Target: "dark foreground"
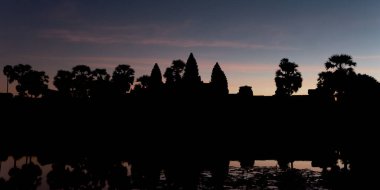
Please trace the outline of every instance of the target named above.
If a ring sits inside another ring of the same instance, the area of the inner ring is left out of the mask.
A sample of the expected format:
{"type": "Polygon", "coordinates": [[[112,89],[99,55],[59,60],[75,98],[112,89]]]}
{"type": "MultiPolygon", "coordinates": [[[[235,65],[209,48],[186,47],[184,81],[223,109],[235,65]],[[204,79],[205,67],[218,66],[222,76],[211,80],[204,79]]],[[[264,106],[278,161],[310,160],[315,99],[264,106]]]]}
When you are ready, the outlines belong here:
{"type": "Polygon", "coordinates": [[[46,163],[52,163],[48,160],[63,159],[59,168],[64,170],[66,162],[74,159],[90,157],[96,158],[93,164],[97,165],[100,160],[105,161],[101,155],[116,159],[117,165],[123,160],[142,167],[148,168],[144,184],[154,184],[157,177],[157,171],[165,167],[175,168],[174,176],[183,176],[176,180],[183,187],[193,188],[192,184],[199,172],[198,167],[193,167],[193,162],[206,168],[215,168],[216,180],[224,179],[227,168],[225,163],[229,160],[275,159],[288,163],[294,160],[312,160],[315,165],[325,169],[334,167],[338,158],[343,160],[353,180],[344,180],[344,184],[349,184],[353,187],[363,187],[361,178],[365,175],[366,181],[372,182],[370,173],[376,166],[367,167],[368,160],[376,158],[378,135],[377,130],[379,101],[365,100],[342,103],[337,103],[314,97],[306,96],[293,97],[284,99],[272,97],[249,97],[245,98],[229,96],[224,98],[208,97],[204,98],[184,97],[180,98],[142,97],[130,97],[108,100],[41,99],[37,100],[19,99],[1,100],[2,116],[1,155],[10,155],[18,157],[25,156],[38,156],[44,159],[46,163]]]}

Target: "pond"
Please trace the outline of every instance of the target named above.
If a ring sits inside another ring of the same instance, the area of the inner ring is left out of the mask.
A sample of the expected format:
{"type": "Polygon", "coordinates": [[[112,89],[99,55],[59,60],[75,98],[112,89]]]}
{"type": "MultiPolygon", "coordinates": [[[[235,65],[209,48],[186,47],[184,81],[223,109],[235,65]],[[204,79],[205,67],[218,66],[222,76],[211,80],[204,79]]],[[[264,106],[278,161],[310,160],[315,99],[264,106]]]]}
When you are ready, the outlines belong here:
{"type": "MultiPolygon", "coordinates": [[[[109,177],[116,173],[124,172],[124,178],[118,175],[118,179],[124,179],[126,183],[125,189],[142,189],[147,187],[136,185],[139,184],[133,177],[132,166],[127,162],[121,162],[119,169],[115,169],[116,165],[110,166],[110,170],[106,169],[103,164],[98,163],[98,166],[89,166],[90,164],[82,162],[75,163],[71,162],[69,164],[65,163],[62,171],[67,171],[66,176],[59,180],[53,178],[58,171],[56,163],[43,165],[39,164],[37,157],[22,157],[16,161],[16,168],[20,168],[18,176],[13,170],[15,164],[13,157],[7,157],[9,158],[1,163],[0,178],[2,178],[2,182],[3,187],[8,187],[16,182],[25,184],[25,180],[30,182],[31,189],[44,190],[50,189],[51,185],[64,188],[74,187],[99,187],[102,189],[112,189],[109,177]],[[33,178],[33,172],[25,170],[23,176],[21,174],[26,165],[32,165],[37,167],[33,170],[35,175],[33,178]],[[27,177],[31,179],[24,179],[27,177]],[[17,180],[11,178],[18,178],[17,180]],[[63,184],[56,184],[60,182],[63,184]]],[[[332,187],[328,180],[328,176],[322,174],[322,169],[317,167],[312,167],[311,161],[294,161],[294,170],[283,170],[279,168],[276,160],[255,160],[254,167],[244,168],[240,168],[240,161],[229,161],[228,172],[222,184],[224,189],[230,190],[235,189],[329,189],[332,187]]],[[[210,169],[205,168],[200,171],[196,187],[198,189],[212,189],[214,185],[213,174],[210,169]]],[[[158,183],[154,183],[156,189],[168,189],[173,183],[168,179],[165,171],[161,169],[159,173],[158,183]]],[[[189,169],[186,166],[184,170],[189,169]]]]}

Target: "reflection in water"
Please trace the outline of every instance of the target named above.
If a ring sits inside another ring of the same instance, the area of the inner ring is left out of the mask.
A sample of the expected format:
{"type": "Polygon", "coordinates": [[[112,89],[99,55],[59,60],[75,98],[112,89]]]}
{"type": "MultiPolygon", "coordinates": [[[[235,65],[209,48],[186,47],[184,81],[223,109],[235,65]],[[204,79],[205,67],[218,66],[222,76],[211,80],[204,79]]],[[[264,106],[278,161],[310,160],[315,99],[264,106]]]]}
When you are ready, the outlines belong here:
{"type": "Polygon", "coordinates": [[[193,173],[190,167],[174,168],[177,170],[170,170],[159,162],[155,163],[141,162],[131,166],[127,162],[123,162],[119,160],[105,159],[91,159],[86,157],[66,160],[57,161],[51,164],[40,165],[36,157],[24,157],[16,161],[16,167],[14,167],[14,161],[12,157],[7,157],[9,158],[1,163],[0,178],[0,189],[36,189],[40,190],[51,189],[81,189],[85,188],[96,189],[152,189],[157,188],[166,189],[170,188],[175,189],[182,187],[186,189],[209,189],[213,187],[219,189],[223,186],[224,189],[258,189],[262,188],[279,189],[329,189],[335,186],[328,181],[338,180],[337,174],[338,170],[322,175],[321,169],[312,167],[310,161],[298,161],[294,162],[294,166],[295,170],[280,170],[276,160],[259,160],[254,162],[254,167],[246,168],[240,168],[240,163],[237,161],[229,161],[228,175],[224,178],[221,174],[224,171],[213,167],[199,167],[199,174],[193,173]],[[198,176],[195,181],[191,180],[193,175],[198,176]],[[169,171],[172,171],[174,176],[171,176],[169,171]],[[193,186],[191,184],[198,184],[193,186]]]}
{"type": "MultiPolygon", "coordinates": [[[[312,165],[311,161],[295,161],[294,164],[294,169],[303,169],[320,172],[322,171],[322,169],[318,167],[312,167],[312,165]]],[[[255,166],[260,167],[277,167],[278,165],[277,161],[275,160],[256,160],[254,163],[255,166]]],[[[238,161],[230,161],[230,166],[235,167],[240,167],[240,162],[238,161]]],[[[340,164],[339,166],[342,168],[342,167],[340,164]]]]}
{"type": "MultiPolygon", "coordinates": [[[[39,163],[36,157],[31,157],[31,158],[30,162],[34,164],[36,166],[41,170],[41,175],[39,175],[40,179],[39,184],[37,187],[38,190],[44,190],[49,189],[46,179],[47,174],[51,171],[51,164],[49,164],[42,166],[39,163]]],[[[5,161],[1,162],[0,173],[0,178],[4,179],[4,181],[9,181],[11,177],[8,173],[13,169],[14,165],[14,161],[13,157],[9,156],[5,161]]],[[[27,158],[25,157],[24,157],[17,160],[16,161],[16,168],[21,169],[26,163],[27,158]]]]}

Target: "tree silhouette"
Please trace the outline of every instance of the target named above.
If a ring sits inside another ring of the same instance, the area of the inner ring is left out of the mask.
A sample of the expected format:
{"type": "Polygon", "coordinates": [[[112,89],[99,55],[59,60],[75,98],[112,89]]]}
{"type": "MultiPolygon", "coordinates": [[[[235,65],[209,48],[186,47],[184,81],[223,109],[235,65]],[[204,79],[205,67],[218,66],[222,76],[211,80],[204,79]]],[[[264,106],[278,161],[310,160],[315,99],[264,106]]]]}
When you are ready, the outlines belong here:
{"type": "Polygon", "coordinates": [[[166,84],[172,84],[177,83],[177,84],[181,81],[183,74],[185,66],[186,65],[184,61],[180,60],[173,60],[173,61],[170,67],[167,68],[164,74],[164,76],[166,79],[166,84]]]}
{"type": "Polygon", "coordinates": [[[7,88],[6,92],[9,93],[9,83],[13,82],[11,74],[12,76],[13,72],[13,69],[11,65],[7,65],[5,66],[4,66],[3,70],[3,74],[7,77],[7,81],[5,82],[7,82],[6,87],[7,88]]]}
{"type": "Polygon", "coordinates": [[[92,73],[93,80],[98,81],[108,81],[110,80],[110,76],[107,72],[106,69],[97,69],[99,68],[95,69],[92,73]]]}
{"type": "Polygon", "coordinates": [[[110,89],[110,76],[107,72],[106,69],[94,69],[96,70],[92,71],[92,77],[91,96],[94,97],[102,97],[102,98],[106,97],[107,93],[109,93],[110,89]]]}
{"type": "Polygon", "coordinates": [[[162,79],[162,75],[159,67],[157,63],[156,62],[151,72],[149,84],[149,88],[153,91],[155,92],[161,88],[163,84],[162,79]]]}
{"type": "Polygon", "coordinates": [[[201,83],[201,79],[199,74],[197,62],[193,55],[193,53],[191,53],[188,58],[184,71],[183,78],[184,82],[188,85],[197,85],[201,83]]]}
{"type": "Polygon", "coordinates": [[[348,93],[350,86],[355,78],[356,74],[354,71],[353,67],[356,66],[356,62],[353,62],[352,57],[348,55],[344,54],[336,55],[331,56],[327,62],[325,63],[326,71],[319,73],[318,84],[317,83],[318,90],[332,97],[336,100],[340,100],[348,93]]]}
{"type": "Polygon", "coordinates": [[[149,87],[150,81],[150,76],[146,75],[142,75],[144,76],[139,77],[136,81],[140,83],[142,89],[147,89],[149,87]]]}
{"type": "Polygon", "coordinates": [[[329,58],[329,62],[328,60],[325,64],[326,70],[332,69],[333,70],[339,70],[343,69],[352,70],[352,67],[355,66],[356,66],[356,62],[353,62],[352,57],[349,55],[343,54],[339,54],[341,55],[334,55],[329,58]]]}
{"type": "Polygon", "coordinates": [[[123,95],[129,92],[131,85],[133,85],[135,71],[128,65],[118,65],[115,69],[112,76],[112,82],[114,85],[119,95],[123,95]]]}
{"type": "Polygon", "coordinates": [[[173,61],[170,67],[167,68],[164,74],[165,79],[166,77],[165,88],[166,92],[168,92],[171,94],[175,94],[181,90],[182,81],[185,65],[186,65],[184,61],[180,60],[173,60],[173,61]]]}
{"type": "Polygon", "coordinates": [[[74,97],[79,98],[89,98],[89,96],[92,78],[92,73],[91,68],[85,65],[78,65],[74,67],[73,67],[72,71],[73,83],[74,97]]]}
{"type": "Polygon", "coordinates": [[[0,152],[0,174],[1,172],[1,168],[2,162],[7,160],[8,159],[8,155],[3,152],[0,152]]]}
{"type": "Polygon", "coordinates": [[[65,165],[66,164],[57,162],[52,164],[52,168],[50,172],[47,175],[47,182],[51,190],[62,189],[68,189],[69,184],[68,183],[68,179],[70,172],[69,170],[65,168],[65,165]]]}
{"type": "Polygon", "coordinates": [[[71,95],[71,93],[73,85],[72,73],[70,71],[60,70],[59,70],[54,78],[54,83],[53,81],[54,86],[58,89],[59,92],[65,95],[71,95]]]}
{"type": "Polygon", "coordinates": [[[30,71],[33,68],[29,65],[20,64],[13,66],[12,70],[9,65],[5,66],[6,67],[7,77],[9,79],[9,83],[14,83],[12,82],[17,81],[18,83],[18,85],[16,85],[16,89],[20,96],[22,97],[26,96],[26,89],[22,86],[21,86],[20,82],[26,73],[30,71]]]}
{"type": "Polygon", "coordinates": [[[14,66],[7,65],[4,67],[3,72],[9,79],[9,83],[11,83],[15,81],[17,81],[21,78],[28,72],[33,68],[29,65],[19,64],[14,66]]]}
{"type": "Polygon", "coordinates": [[[210,82],[213,93],[220,95],[227,95],[229,91],[228,88],[228,84],[227,79],[224,73],[218,63],[216,63],[212,71],[211,78],[211,82],[210,82]]]}
{"type": "Polygon", "coordinates": [[[139,95],[143,94],[147,92],[150,85],[149,86],[150,82],[150,76],[148,75],[144,75],[137,78],[136,82],[138,82],[138,84],[135,84],[132,91],[133,94],[139,94],[139,95]]]}
{"type": "Polygon", "coordinates": [[[41,179],[42,171],[40,167],[32,162],[31,163],[25,164],[23,165],[21,169],[17,168],[11,168],[8,174],[9,174],[10,178],[7,183],[8,183],[10,189],[33,190],[37,189],[37,188],[41,183],[41,179]]]}
{"type": "Polygon", "coordinates": [[[355,83],[351,86],[354,88],[352,94],[352,96],[358,97],[369,98],[372,100],[380,95],[380,84],[374,77],[364,74],[360,74],[360,73],[356,75],[355,83]]]}
{"type": "Polygon", "coordinates": [[[35,98],[45,93],[47,93],[46,92],[48,88],[47,84],[48,82],[48,76],[42,71],[36,71],[32,70],[28,72],[21,78],[19,83],[21,84],[19,87],[19,89],[23,89],[20,91],[26,91],[31,97],[35,97],[35,98]]]}
{"type": "MultiPolygon", "coordinates": [[[[20,96],[23,97],[28,96],[33,97],[37,97],[47,91],[48,76],[44,73],[46,72],[32,70],[32,67],[29,65],[20,64],[13,66],[13,67],[9,65],[5,66],[3,72],[7,77],[7,84],[12,82],[17,81],[16,89],[20,96]]],[[[8,92],[8,88],[7,86],[7,90],[8,92]]]]}
{"type": "Polygon", "coordinates": [[[277,88],[276,92],[274,93],[278,96],[291,96],[295,91],[296,93],[300,87],[301,89],[302,83],[302,79],[301,74],[297,69],[298,65],[293,62],[289,62],[288,58],[283,58],[285,59],[282,59],[279,65],[280,69],[276,71],[276,75],[275,80],[277,88]]]}
{"type": "Polygon", "coordinates": [[[165,84],[168,85],[174,85],[175,81],[174,75],[174,71],[172,67],[169,67],[165,70],[164,77],[166,79],[165,84]]]}
{"type": "Polygon", "coordinates": [[[146,91],[146,89],[143,89],[142,85],[140,84],[135,84],[131,92],[131,93],[136,94],[141,94],[141,93],[146,91]]]}

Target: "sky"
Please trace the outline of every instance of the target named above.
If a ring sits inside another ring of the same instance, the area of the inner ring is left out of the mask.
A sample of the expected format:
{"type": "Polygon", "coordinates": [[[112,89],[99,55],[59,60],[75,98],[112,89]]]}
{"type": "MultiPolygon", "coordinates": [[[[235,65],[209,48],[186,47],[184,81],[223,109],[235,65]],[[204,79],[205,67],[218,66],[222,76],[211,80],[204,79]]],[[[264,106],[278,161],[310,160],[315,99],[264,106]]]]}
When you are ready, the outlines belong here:
{"type": "MultiPolygon", "coordinates": [[[[53,79],[59,69],[69,70],[76,65],[84,64],[93,68],[106,68],[110,74],[118,64],[127,64],[134,68],[136,78],[150,73],[154,63],[159,63],[162,74],[175,58],[186,61],[192,51],[197,61],[202,80],[206,83],[210,81],[212,68],[217,61],[228,78],[230,93],[237,93],[240,86],[252,86],[254,95],[273,95],[276,89],[274,79],[275,73],[282,58],[287,58],[298,65],[303,78],[303,86],[296,94],[307,94],[308,89],[316,88],[318,73],[325,71],[324,64],[331,55],[344,53],[351,55],[357,63],[356,71],[370,75],[380,81],[380,1],[375,0],[215,0],[75,0],[0,0],[0,64],[1,70],[5,65],[28,64],[36,70],[46,71],[50,78],[49,87],[54,90],[53,79]]],[[[6,92],[6,77],[0,74],[0,92],[6,92]]]]}

